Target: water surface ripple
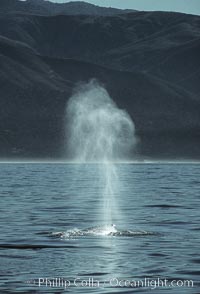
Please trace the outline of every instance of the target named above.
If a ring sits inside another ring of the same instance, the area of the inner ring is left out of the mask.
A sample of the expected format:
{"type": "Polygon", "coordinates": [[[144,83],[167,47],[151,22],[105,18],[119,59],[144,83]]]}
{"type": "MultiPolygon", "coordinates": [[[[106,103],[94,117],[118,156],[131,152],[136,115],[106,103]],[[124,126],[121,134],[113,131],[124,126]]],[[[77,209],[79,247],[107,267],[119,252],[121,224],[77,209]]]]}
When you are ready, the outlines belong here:
{"type": "Polygon", "coordinates": [[[0,194],[0,293],[134,293],[172,293],[199,294],[200,259],[199,255],[200,229],[199,197],[200,193],[200,172],[198,164],[118,164],[117,168],[120,181],[119,188],[115,195],[120,209],[120,214],[116,224],[116,231],[105,230],[101,213],[102,201],[101,192],[102,188],[97,176],[96,165],[92,164],[10,164],[3,163],[0,169],[0,179],[1,183],[0,194]],[[145,279],[165,278],[171,281],[175,279],[180,280],[186,279],[194,281],[194,288],[180,287],[172,288],[168,287],[155,290],[145,287],[133,288],[129,286],[110,285],[110,279],[128,280],[145,279]],[[71,283],[70,288],[56,287],[39,287],[38,278],[57,278],[64,278],[71,283]],[[79,282],[93,278],[101,283],[99,287],[92,286],[82,287],[79,282]],[[73,285],[77,277],[79,285],[73,285]]]}

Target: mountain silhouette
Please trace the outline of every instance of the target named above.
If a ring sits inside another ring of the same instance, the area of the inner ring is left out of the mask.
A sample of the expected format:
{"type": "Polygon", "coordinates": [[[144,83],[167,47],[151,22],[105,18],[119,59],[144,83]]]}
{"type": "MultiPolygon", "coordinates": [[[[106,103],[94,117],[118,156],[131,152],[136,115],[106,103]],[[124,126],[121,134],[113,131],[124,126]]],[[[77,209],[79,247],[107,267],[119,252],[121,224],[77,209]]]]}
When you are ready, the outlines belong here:
{"type": "Polygon", "coordinates": [[[66,104],[76,83],[94,78],[104,85],[119,107],[127,110],[135,122],[138,144],[133,158],[144,159],[200,159],[199,145],[200,136],[200,100],[199,96],[200,86],[199,80],[200,76],[200,20],[199,16],[168,12],[144,12],[107,8],[103,8],[83,2],[73,2],[62,4],[58,4],[40,0],[35,1],[1,0],[0,5],[0,112],[0,157],[4,159],[15,158],[35,158],[56,159],[65,157],[64,145],[65,141],[65,114],[66,104]]]}

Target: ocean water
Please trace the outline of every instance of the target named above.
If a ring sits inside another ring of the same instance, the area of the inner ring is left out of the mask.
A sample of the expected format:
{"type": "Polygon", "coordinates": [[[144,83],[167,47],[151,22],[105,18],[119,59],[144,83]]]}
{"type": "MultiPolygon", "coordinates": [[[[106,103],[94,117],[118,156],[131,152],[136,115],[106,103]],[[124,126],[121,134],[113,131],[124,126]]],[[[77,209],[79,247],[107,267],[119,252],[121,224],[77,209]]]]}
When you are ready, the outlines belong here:
{"type": "Polygon", "coordinates": [[[0,293],[157,293],[195,293],[200,294],[200,166],[196,164],[120,164],[116,166],[119,180],[115,192],[116,203],[118,204],[119,218],[115,220],[116,228],[104,223],[103,214],[103,199],[102,195],[103,183],[99,176],[99,167],[94,164],[64,164],[32,163],[13,164],[1,163],[0,168],[0,293]]]}

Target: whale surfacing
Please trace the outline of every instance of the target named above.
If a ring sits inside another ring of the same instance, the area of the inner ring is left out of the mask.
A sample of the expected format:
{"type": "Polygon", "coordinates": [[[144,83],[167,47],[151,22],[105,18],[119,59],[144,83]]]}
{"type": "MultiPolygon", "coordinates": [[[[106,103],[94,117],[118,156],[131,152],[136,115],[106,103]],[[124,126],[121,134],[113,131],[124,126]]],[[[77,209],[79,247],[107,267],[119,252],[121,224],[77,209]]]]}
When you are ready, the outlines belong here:
{"type": "Polygon", "coordinates": [[[100,235],[104,236],[108,235],[112,235],[112,234],[117,232],[116,226],[114,224],[110,224],[112,225],[100,226],[94,227],[83,230],[81,231],[83,232],[87,235],[100,235]]]}
{"type": "Polygon", "coordinates": [[[98,226],[92,227],[84,229],[77,229],[77,228],[61,232],[51,232],[50,235],[52,237],[64,239],[72,238],[77,237],[93,236],[95,237],[102,236],[125,237],[136,237],[145,236],[158,235],[158,233],[145,231],[141,230],[140,231],[136,230],[123,230],[117,229],[115,225],[111,224],[112,225],[98,226]]]}

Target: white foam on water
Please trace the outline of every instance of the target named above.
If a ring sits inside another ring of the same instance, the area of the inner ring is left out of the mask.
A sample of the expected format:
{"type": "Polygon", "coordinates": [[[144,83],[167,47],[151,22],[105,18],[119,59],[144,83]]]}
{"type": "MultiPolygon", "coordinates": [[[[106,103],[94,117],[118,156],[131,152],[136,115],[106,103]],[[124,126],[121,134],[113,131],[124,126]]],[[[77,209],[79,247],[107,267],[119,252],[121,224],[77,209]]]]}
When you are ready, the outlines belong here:
{"type": "Polygon", "coordinates": [[[157,235],[157,233],[144,231],[132,230],[125,230],[117,229],[115,225],[111,224],[113,225],[98,226],[85,229],[80,229],[76,228],[72,229],[62,232],[56,232],[49,234],[53,237],[55,237],[63,239],[67,239],[75,237],[81,237],[92,236],[90,237],[100,236],[105,237],[103,236],[118,237],[136,237],[153,235],[157,235]]]}

